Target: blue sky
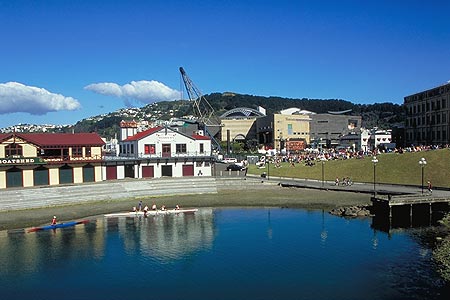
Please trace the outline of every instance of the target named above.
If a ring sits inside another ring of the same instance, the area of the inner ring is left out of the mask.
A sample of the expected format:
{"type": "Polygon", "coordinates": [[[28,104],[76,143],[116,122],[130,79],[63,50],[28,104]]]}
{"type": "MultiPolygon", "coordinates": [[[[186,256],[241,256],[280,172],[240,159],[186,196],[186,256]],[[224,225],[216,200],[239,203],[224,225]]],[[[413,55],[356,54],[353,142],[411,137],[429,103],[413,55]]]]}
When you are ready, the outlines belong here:
{"type": "Polygon", "coordinates": [[[188,75],[204,94],[229,91],[246,94],[295,98],[345,99],[355,103],[391,102],[401,104],[404,96],[443,84],[450,80],[450,2],[446,1],[263,1],[135,1],[131,0],[89,1],[20,1],[0,0],[0,127],[21,123],[35,123],[72,124],[83,118],[113,111],[128,106],[143,106],[149,103],[180,98],[182,88],[179,67],[183,66],[188,75]]]}

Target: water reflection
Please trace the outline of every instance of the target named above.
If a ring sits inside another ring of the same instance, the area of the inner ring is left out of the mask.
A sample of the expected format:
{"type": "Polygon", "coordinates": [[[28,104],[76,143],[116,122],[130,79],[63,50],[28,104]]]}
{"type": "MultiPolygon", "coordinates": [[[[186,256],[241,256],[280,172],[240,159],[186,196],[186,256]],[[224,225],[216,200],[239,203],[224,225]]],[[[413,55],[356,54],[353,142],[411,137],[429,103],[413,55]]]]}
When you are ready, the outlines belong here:
{"type": "Polygon", "coordinates": [[[410,229],[391,236],[371,227],[371,219],[345,219],[333,216],[324,211],[285,209],[203,209],[194,214],[155,216],[144,218],[99,218],[96,222],[58,230],[33,233],[11,234],[0,232],[0,281],[2,299],[111,299],[227,299],[421,299],[438,299],[440,293],[445,291],[430,265],[431,255],[428,245],[413,237],[410,229]]]}
{"type": "Polygon", "coordinates": [[[36,272],[45,265],[47,266],[59,260],[80,259],[86,257],[99,260],[104,257],[107,246],[107,235],[117,233],[120,237],[125,251],[131,254],[138,252],[143,255],[162,260],[178,259],[204,248],[210,248],[214,238],[214,221],[211,209],[202,209],[194,214],[164,215],[145,218],[100,218],[83,225],[78,225],[74,227],[30,233],[18,232],[0,232],[0,262],[1,276],[36,272]]]}
{"type": "Polygon", "coordinates": [[[211,248],[214,237],[214,223],[212,209],[202,209],[194,214],[192,213],[168,215],[161,215],[145,217],[130,217],[109,218],[105,219],[106,225],[105,230],[109,233],[117,232],[123,241],[124,249],[130,253],[138,251],[143,255],[163,260],[178,259],[197,251],[202,248],[211,248]]]}
{"type": "Polygon", "coordinates": [[[436,226],[438,223],[449,210],[449,207],[441,207],[441,209],[430,212],[428,204],[423,206],[417,205],[415,206],[413,211],[411,211],[409,206],[400,206],[392,208],[391,218],[388,212],[376,214],[372,219],[371,228],[390,234],[397,232],[402,232],[406,229],[413,228],[420,228],[432,226],[436,226]]]}

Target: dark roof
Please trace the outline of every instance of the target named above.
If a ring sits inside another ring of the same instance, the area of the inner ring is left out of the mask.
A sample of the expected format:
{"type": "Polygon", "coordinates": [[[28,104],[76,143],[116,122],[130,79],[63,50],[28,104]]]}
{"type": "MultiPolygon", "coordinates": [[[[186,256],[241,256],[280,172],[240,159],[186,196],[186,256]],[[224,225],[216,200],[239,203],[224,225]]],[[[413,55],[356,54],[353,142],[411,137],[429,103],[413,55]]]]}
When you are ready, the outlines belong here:
{"type": "Polygon", "coordinates": [[[101,146],[105,144],[105,143],[97,133],[10,133],[8,134],[0,134],[0,140],[2,141],[10,138],[15,136],[38,146],[101,146]]]}

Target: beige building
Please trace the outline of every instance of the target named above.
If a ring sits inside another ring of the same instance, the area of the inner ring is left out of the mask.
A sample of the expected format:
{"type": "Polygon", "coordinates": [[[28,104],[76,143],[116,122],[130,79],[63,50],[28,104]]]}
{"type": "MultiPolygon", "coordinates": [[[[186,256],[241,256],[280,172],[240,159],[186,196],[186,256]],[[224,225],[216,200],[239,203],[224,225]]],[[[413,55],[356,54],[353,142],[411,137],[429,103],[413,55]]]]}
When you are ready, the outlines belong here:
{"type": "Polygon", "coordinates": [[[257,120],[257,130],[259,141],[259,143],[273,148],[277,150],[285,149],[291,152],[300,151],[310,143],[310,130],[311,112],[297,109],[287,109],[279,113],[264,117],[257,120]]]}
{"type": "Polygon", "coordinates": [[[252,140],[257,138],[256,129],[256,119],[265,116],[265,112],[262,108],[259,110],[253,110],[255,109],[240,107],[242,108],[236,108],[226,112],[220,117],[221,121],[221,140],[224,141],[231,140],[229,141],[242,140],[252,140]]]}
{"type": "Polygon", "coordinates": [[[10,133],[8,134],[0,134],[0,188],[25,187],[71,183],[93,182],[102,180],[101,168],[102,156],[102,147],[104,143],[98,134],[94,133],[62,134],[46,134],[38,133],[34,134],[10,133]]]}
{"type": "Polygon", "coordinates": [[[443,85],[408,96],[404,98],[404,103],[407,115],[405,127],[405,145],[416,145],[449,144],[450,140],[450,82],[443,85]]]}

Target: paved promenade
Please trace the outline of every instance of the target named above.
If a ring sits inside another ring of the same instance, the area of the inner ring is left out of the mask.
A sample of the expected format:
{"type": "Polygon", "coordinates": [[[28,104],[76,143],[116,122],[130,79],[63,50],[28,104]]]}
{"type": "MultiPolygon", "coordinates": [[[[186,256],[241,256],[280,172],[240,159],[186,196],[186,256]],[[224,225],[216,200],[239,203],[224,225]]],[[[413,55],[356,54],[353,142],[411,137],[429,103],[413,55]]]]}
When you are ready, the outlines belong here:
{"type": "MultiPolygon", "coordinates": [[[[244,189],[250,186],[254,188],[263,185],[279,185],[285,187],[291,187],[365,193],[373,193],[373,184],[365,183],[355,183],[350,186],[335,186],[333,182],[323,182],[315,180],[292,179],[271,177],[268,179],[250,175],[245,178],[242,172],[238,175],[222,177],[195,177],[173,178],[143,179],[131,179],[108,181],[86,184],[67,185],[50,187],[17,188],[0,190],[0,211],[8,211],[65,205],[104,201],[117,201],[123,199],[131,199],[148,196],[161,196],[195,194],[217,193],[222,189],[244,189]]],[[[409,186],[377,184],[376,188],[379,195],[421,194],[421,188],[416,186],[409,186]]],[[[450,191],[444,190],[434,190],[431,196],[425,188],[424,194],[428,197],[450,197],[450,191]]]]}

